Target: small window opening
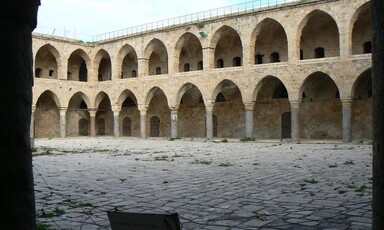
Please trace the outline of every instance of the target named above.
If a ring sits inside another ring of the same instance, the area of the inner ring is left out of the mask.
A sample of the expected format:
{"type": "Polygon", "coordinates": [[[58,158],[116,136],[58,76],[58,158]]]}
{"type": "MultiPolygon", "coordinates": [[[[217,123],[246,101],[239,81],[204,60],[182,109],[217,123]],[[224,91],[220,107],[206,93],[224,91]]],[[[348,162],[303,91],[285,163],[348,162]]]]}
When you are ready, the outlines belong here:
{"type": "Polygon", "coordinates": [[[221,93],[219,93],[216,98],[215,102],[226,102],[226,100],[223,94],[221,93]]]}
{"type": "Polygon", "coordinates": [[[365,42],[363,45],[363,53],[372,53],[372,48],[371,41],[367,41],[369,42],[365,42]]]}
{"type": "Polygon", "coordinates": [[[320,47],[319,47],[315,49],[314,52],[315,55],[313,56],[316,58],[323,58],[325,57],[325,53],[324,48],[320,47]]]}
{"type": "Polygon", "coordinates": [[[224,68],[224,60],[222,59],[218,59],[217,62],[217,68],[224,68]]]}
{"type": "Polygon", "coordinates": [[[52,77],[54,73],[54,70],[49,70],[49,76],[52,77]]]}
{"type": "Polygon", "coordinates": [[[184,72],[189,72],[190,70],[190,64],[189,63],[185,63],[184,66],[184,72]]]}
{"type": "Polygon", "coordinates": [[[278,62],[280,62],[280,56],[278,52],[273,52],[270,56],[271,63],[278,62]]]}
{"type": "Polygon", "coordinates": [[[203,61],[199,61],[198,64],[198,70],[203,70],[203,61]]]}
{"type": "Polygon", "coordinates": [[[41,78],[42,73],[42,69],[38,68],[35,70],[35,77],[37,78],[41,78]]]}
{"type": "Polygon", "coordinates": [[[72,80],[72,73],[71,72],[67,72],[67,80],[72,80]]]}
{"type": "Polygon", "coordinates": [[[300,50],[300,60],[303,60],[304,59],[304,55],[303,50],[300,50]]]}
{"type": "Polygon", "coordinates": [[[132,70],[131,77],[133,78],[137,77],[137,71],[136,70],[132,70]]]}
{"type": "Polygon", "coordinates": [[[255,64],[263,64],[263,56],[265,55],[257,54],[255,57],[255,64]]]}
{"type": "Polygon", "coordinates": [[[98,76],[98,81],[103,81],[103,77],[100,73],[98,76]]]}
{"type": "Polygon", "coordinates": [[[79,81],[86,82],[87,82],[87,67],[85,61],[83,61],[80,67],[79,74],[79,81]]]}
{"type": "Polygon", "coordinates": [[[241,58],[239,57],[235,57],[233,60],[233,66],[241,66],[241,58]]]}
{"type": "Polygon", "coordinates": [[[161,67],[157,67],[156,70],[156,75],[160,75],[161,73],[161,67]]]}

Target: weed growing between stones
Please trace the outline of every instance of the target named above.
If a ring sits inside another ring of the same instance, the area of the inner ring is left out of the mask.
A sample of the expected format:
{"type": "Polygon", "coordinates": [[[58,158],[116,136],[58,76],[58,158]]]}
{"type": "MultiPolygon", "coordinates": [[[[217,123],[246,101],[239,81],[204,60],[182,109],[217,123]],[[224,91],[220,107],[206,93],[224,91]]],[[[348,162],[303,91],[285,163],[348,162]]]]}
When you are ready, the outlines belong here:
{"type": "Polygon", "coordinates": [[[228,162],[223,162],[218,165],[219,166],[223,167],[227,167],[234,166],[234,164],[230,162],[226,161],[228,162]]]}
{"type": "Polygon", "coordinates": [[[212,164],[212,160],[202,160],[197,159],[191,163],[194,164],[208,165],[212,164]]]}

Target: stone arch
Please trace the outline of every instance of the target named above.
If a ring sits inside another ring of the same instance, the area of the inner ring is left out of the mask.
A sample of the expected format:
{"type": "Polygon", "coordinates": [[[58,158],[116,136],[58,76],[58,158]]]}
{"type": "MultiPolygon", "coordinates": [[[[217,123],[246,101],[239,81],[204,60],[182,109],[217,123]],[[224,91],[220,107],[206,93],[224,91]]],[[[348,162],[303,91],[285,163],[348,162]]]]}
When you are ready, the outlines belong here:
{"type": "Polygon", "coordinates": [[[215,87],[211,97],[216,99],[219,94],[223,95],[225,99],[224,101],[220,100],[216,100],[213,109],[213,115],[217,117],[217,137],[230,138],[239,138],[244,136],[245,130],[245,107],[243,103],[242,93],[237,85],[233,82],[229,80],[224,80],[215,87]]]}
{"type": "Polygon", "coordinates": [[[305,17],[301,22],[298,28],[299,33],[300,49],[301,59],[310,59],[315,58],[315,49],[320,48],[324,48],[324,57],[331,57],[340,56],[339,31],[338,26],[335,19],[329,14],[321,10],[316,9],[309,13],[305,17]]]}
{"type": "Polygon", "coordinates": [[[233,67],[233,57],[239,57],[243,60],[243,51],[242,42],[238,32],[236,30],[229,26],[224,25],[217,30],[214,34],[211,41],[211,47],[214,47],[214,58],[215,68],[222,68],[217,66],[217,60],[222,60],[222,67],[233,67]]]}
{"type": "Polygon", "coordinates": [[[371,43],[372,39],[372,32],[371,27],[372,29],[371,12],[371,2],[367,2],[359,7],[354,14],[351,21],[350,25],[351,31],[349,32],[350,36],[349,38],[350,44],[352,50],[352,54],[356,54],[371,53],[371,50],[366,50],[364,46],[367,42],[371,43]]]}
{"type": "Polygon", "coordinates": [[[284,62],[288,61],[288,42],[286,32],[283,26],[277,21],[273,19],[269,18],[265,18],[258,24],[252,33],[252,41],[251,41],[254,61],[255,64],[269,63],[278,61],[269,58],[272,54],[277,53],[279,56],[279,61],[284,62]],[[258,55],[262,57],[262,62],[258,61],[256,57],[258,55]]]}
{"type": "Polygon", "coordinates": [[[144,53],[145,57],[148,61],[148,74],[151,75],[168,74],[168,54],[167,49],[163,42],[161,40],[154,38],[149,43],[146,48],[144,53]]]}
{"type": "MultiPolygon", "coordinates": [[[[170,136],[171,122],[170,117],[171,119],[170,109],[168,104],[168,100],[166,94],[158,87],[153,87],[149,92],[146,99],[146,105],[148,106],[147,113],[147,119],[146,123],[147,127],[151,127],[150,120],[150,118],[154,117],[154,116],[159,118],[160,122],[159,132],[160,132],[159,136],[163,137],[170,136]]],[[[146,131],[148,132],[147,135],[151,136],[150,135],[150,129],[146,131]]]]}
{"type": "Polygon", "coordinates": [[[47,138],[60,137],[60,112],[59,114],[60,103],[58,98],[56,94],[49,90],[47,90],[40,94],[36,103],[36,109],[34,115],[34,129],[33,131],[36,138],[44,137],[47,138]]]}
{"type": "Polygon", "coordinates": [[[372,69],[370,68],[359,75],[353,86],[352,93],[353,100],[352,103],[352,138],[361,140],[364,139],[372,139],[372,69]]]}
{"type": "Polygon", "coordinates": [[[59,74],[59,66],[62,62],[60,53],[59,52],[54,46],[50,44],[46,44],[40,48],[36,54],[35,61],[35,77],[40,78],[54,79],[58,79],[59,74]],[[36,76],[36,75],[39,71],[40,76],[36,76]]]}
{"type": "Polygon", "coordinates": [[[178,132],[181,137],[205,137],[206,128],[205,127],[205,107],[203,97],[201,92],[197,86],[191,83],[186,83],[180,88],[178,92],[176,101],[178,109],[178,132]]]}
{"type": "Polygon", "coordinates": [[[117,57],[117,61],[120,71],[119,69],[120,74],[120,78],[133,78],[138,76],[138,61],[137,54],[135,50],[131,45],[127,44],[120,49],[120,50],[117,57]]]}
{"type": "Polygon", "coordinates": [[[67,80],[81,81],[86,82],[88,81],[88,69],[91,64],[90,58],[89,57],[85,51],[81,49],[75,49],[77,50],[73,51],[68,59],[67,76],[67,80]]]}
{"type": "Polygon", "coordinates": [[[140,136],[140,112],[138,109],[138,104],[137,99],[133,92],[131,90],[127,89],[120,94],[120,95],[118,99],[118,104],[121,108],[120,114],[119,115],[121,127],[120,133],[124,134],[123,135],[123,136],[127,136],[125,134],[129,133],[128,137],[129,136],[141,137],[140,136]],[[123,126],[125,125],[124,120],[126,121],[126,118],[129,118],[130,121],[129,126],[129,132],[128,130],[128,126],[123,126]]]}
{"type": "Polygon", "coordinates": [[[104,81],[111,80],[112,74],[112,70],[111,59],[109,54],[106,50],[102,49],[100,49],[96,54],[94,60],[94,64],[93,66],[97,67],[97,77],[98,81],[104,81]]]}
{"type": "Polygon", "coordinates": [[[314,72],[306,78],[304,82],[300,88],[300,92],[302,96],[302,101],[300,105],[300,110],[299,114],[300,118],[300,131],[302,138],[309,139],[340,139],[342,136],[342,107],[339,95],[339,91],[337,86],[330,76],[322,72],[314,72]]]}
{"type": "Polygon", "coordinates": [[[189,32],[185,32],[179,39],[176,44],[175,51],[175,56],[176,66],[178,66],[178,71],[181,72],[187,72],[186,68],[184,68],[188,63],[188,67],[189,65],[188,71],[193,71],[200,70],[199,66],[199,62],[203,62],[203,57],[202,46],[200,40],[193,34],[189,32]]]}
{"type": "Polygon", "coordinates": [[[111,107],[111,101],[108,95],[104,92],[99,92],[101,93],[98,93],[95,99],[95,108],[97,109],[96,116],[96,125],[97,135],[112,135],[113,133],[113,113],[111,107]]]}
{"type": "Polygon", "coordinates": [[[77,92],[69,99],[68,106],[66,116],[66,136],[72,137],[75,136],[83,136],[89,134],[89,124],[87,125],[84,124],[85,121],[90,121],[90,115],[88,110],[91,106],[89,98],[82,92],[77,92]]]}

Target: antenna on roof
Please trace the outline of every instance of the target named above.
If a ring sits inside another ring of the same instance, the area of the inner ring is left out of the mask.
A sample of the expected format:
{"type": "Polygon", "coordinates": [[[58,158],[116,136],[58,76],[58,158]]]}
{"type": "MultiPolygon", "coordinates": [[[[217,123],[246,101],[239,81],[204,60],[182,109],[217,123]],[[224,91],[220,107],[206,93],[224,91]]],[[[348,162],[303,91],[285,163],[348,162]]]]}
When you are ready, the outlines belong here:
{"type": "Polygon", "coordinates": [[[56,30],[57,29],[54,29],[51,35],[53,36],[56,30]]]}

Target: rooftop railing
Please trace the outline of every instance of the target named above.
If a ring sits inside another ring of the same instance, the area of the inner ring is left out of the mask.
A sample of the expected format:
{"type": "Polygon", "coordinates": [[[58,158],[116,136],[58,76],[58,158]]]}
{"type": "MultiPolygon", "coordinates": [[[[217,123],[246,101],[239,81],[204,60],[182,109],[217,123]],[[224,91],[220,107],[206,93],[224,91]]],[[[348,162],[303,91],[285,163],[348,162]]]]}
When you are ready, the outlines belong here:
{"type": "Polygon", "coordinates": [[[298,2],[308,2],[313,0],[256,0],[248,2],[229,6],[228,6],[205,11],[186,15],[140,25],[123,29],[101,34],[92,37],[92,42],[101,42],[137,34],[159,30],[175,26],[178,26],[186,24],[197,23],[232,15],[236,15],[251,12],[263,10],[269,8],[279,7],[284,5],[291,4],[295,4],[298,2]]]}

